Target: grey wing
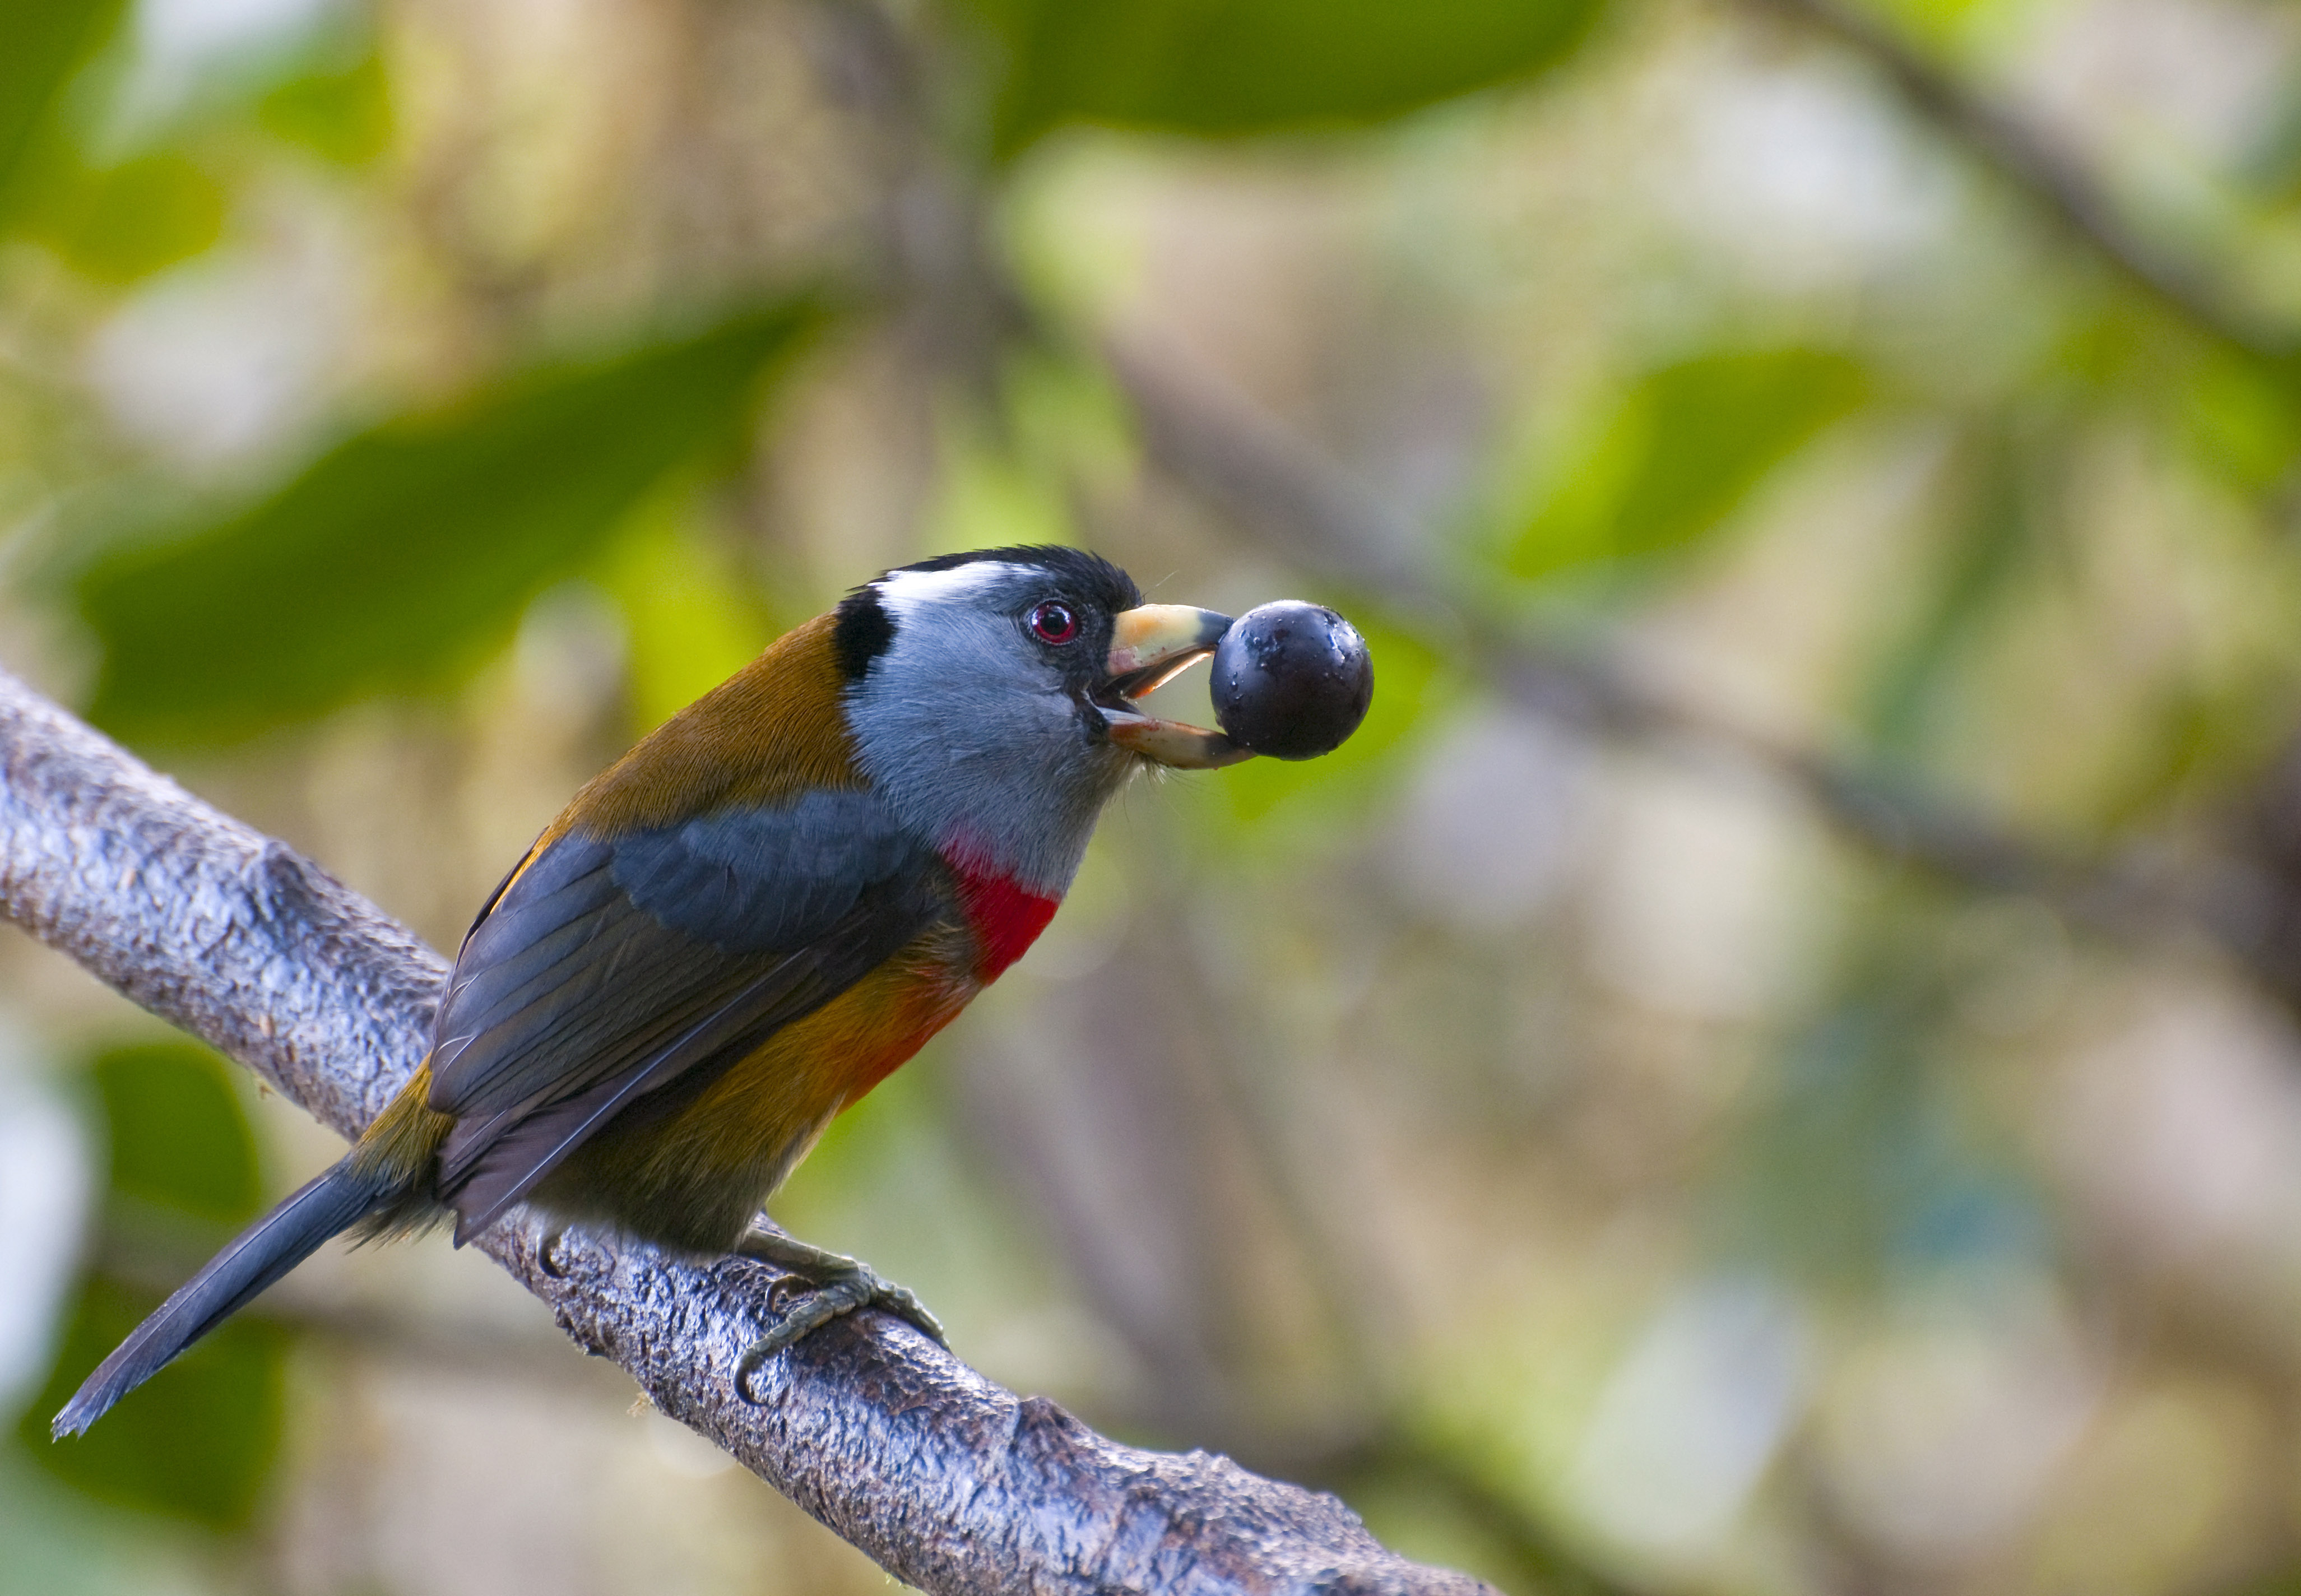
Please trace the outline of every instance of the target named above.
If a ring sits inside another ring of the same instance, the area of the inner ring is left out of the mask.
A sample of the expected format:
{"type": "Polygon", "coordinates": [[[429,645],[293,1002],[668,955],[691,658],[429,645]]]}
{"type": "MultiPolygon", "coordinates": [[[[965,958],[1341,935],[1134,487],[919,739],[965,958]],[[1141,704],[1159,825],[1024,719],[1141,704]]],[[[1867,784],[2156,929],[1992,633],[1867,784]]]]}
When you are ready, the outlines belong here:
{"type": "Polygon", "coordinates": [[[792,804],[723,811],[674,826],[605,840],[573,831],[557,840],[508,882],[464,942],[436,1021],[430,1106],[457,1117],[442,1152],[440,1191],[459,1212],[458,1241],[483,1229],[631,1100],[696,1072],[732,1063],[777,1030],[826,1003],[911,940],[947,910],[940,864],[866,791],[815,792],[792,804]]]}

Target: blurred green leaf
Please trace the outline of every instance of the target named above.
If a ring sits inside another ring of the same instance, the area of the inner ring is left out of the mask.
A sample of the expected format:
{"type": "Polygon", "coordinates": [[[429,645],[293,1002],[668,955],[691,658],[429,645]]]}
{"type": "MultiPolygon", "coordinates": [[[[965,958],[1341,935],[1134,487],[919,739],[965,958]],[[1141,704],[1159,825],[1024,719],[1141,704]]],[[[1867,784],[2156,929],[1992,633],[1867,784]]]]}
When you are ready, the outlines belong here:
{"type": "Polygon", "coordinates": [[[1366,124],[1530,72],[1566,54],[1600,10],[1600,0],[1432,0],[1411,5],[1385,0],[970,0],[998,40],[1005,69],[993,136],[999,154],[1014,154],[1051,128],[1075,121],[1226,136],[1366,124]]]}
{"type": "Polygon", "coordinates": [[[1772,469],[1861,402],[1868,386],[1861,365],[1842,354],[1793,347],[1707,354],[1651,372],[1627,395],[1596,447],[1517,539],[1505,557],[1512,572],[1530,579],[1598,560],[1664,554],[1684,548],[1719,526],[1772,469]]]}
{"type": "Polygon", "coordinates": [[[37,143],[41,127],[75,72],[110,36],[124,9],[123,0],[13,0],[0,31],[0,200],[12,194],[25,160],[37,143]]]}
{"type": "Polygon", "coordinates": [[[816,317],[809,305],[787,305],[747,315],[687,340],[654,345],[602,363],[556,365],[489,389],[448,409],[397,418],[342,443],[266,502],[183,535],[102,556],[79,579],[80,607],[105,649],[91,717],[122,737],[180,740],[227,740],[327,710],[364,694],[432,689],[455,681],[512,632],[525,600],[590,556],[667,470],[738,430],[765,364],[791,349],[816,317]]]}
{"type": "Polygon", "coordinates": [[[2056,429],[2021,426],[2015,419],[1998,414],[1983,418],[1962,444],[1962,489],[1928,593],[1905,635],[1893,642],[1882,656],[1870,688],[1864,718],[1873,748],[1909,760],[1922,756],[1935,716],[1945,705],[1957,666],[2004,597],[2035,539],[2030,498],[2038,491],[2033,479],[2053,464],[2066,442],[2056,429]]]}
{"type": "Polygon", "coordinates": [[[1952,57],[1962,33],[1970,30],[1976,20],[1990,14],[1990,0],[1886,0],[1881,8],[1905,35],[1952,57]]]}
{"type": "Polygon", "coordinates": [[[1080,537],[1071,506],[1062,493],[1062,478],[1047,469],[1048,462],[1025,459],[964,427],[947,427],[942,442],[941,493],[925,528],[925,546],[932,552],[950,552],[1009,543],[1071,543],[1080,537]]]}
{"type": "Polygon", "coordinates": [[[75,270],[96,281],[130,283],[209,248],[222,234],[230,199],[222,184],[188,157],[162,150],[102,170],[55,170],[41,183],[39,194],[28,199],[29,226],[75,270]]]}
{"type": "MultiPolygon", "coordinates": [[[[52,1443],[46,1425],[91,1370],[161,1301],[158,1292],[96,1273],[84,1280],[46,1384],[19,1421],[18,1436],[35,1462],[67,1484],[105,1501],[228,1529],[242,1526],[253,1513],[279,1445],[281,1408],[280,1366],[287,1336],[278,1326],[240,1318],[226,1324],[115,1410],[85,1437],[52,1443]]],[[[191,1041],[163,1041],[111,1049],[97,1057],[91,1070],[108,1126],[110,1203],[106,1220],[113,1226],[158,1223],[163,1253],[183,1246],[186,1233],[152,1214],[155,1207],[233,1227],[250,1220],[264,1205],[255,1136],[225,1065],[213,1052],[191,1041]]]]}
{"type": "Polygon", "coordinates": [[[2253,359],[2216,355],[2201,362],[2185,390],[2178,387],[2174,422],[2203,463],[2246,492],[2263,495],[2280,487],[2301,455],[2301,387],[2291,373],[2253,359]]]}
{"type": "Polygon", "coordinates": [[[275,136],[307,148],[339,164],[356,165],[374,158],[387,147],[391,128],[391,109],[381,55],[372,48],[339,70],[313,71],[278,85],[266,93],[256,108],[260,124],[275,136]]]}
{"type": "Polygon", "coordinates": [[[757,588],[698,522],[693,483],[679,481],[652,497],[633,519],[629,536],[619,539],[598,576],[623,612],[627,633],[629,695],[634,732],[648,732],[745,665],[779,630],[765,611],[757,588]]]}
{"type": "Polygon", "coordinates": [[[158,1294],[134,1289],[98,1275],[84,1283],[47,1382],[16,1425],[17,1440],[36,1465],[79,1492],[118,1505],[187,1519],[222,1531],[242,1527],[253,1516],[278,1450],[281,1425],[284,1331],[244,1316],[225,1323],[80,1437],[52,1442],[46,1424],[88,1374],[162,1300],[158,1294]]]}
{"type": "Polygon", "coordinates": [[[231,1225],[254,1218],[261,1205],[262,1191],[255,1137],[222,1061],[207,1049],[189,1041],[163,1041],[113,1049],[96,1058],[92,1072],[109,1125],[110,1188],[116,1192],[231,1225]]]}

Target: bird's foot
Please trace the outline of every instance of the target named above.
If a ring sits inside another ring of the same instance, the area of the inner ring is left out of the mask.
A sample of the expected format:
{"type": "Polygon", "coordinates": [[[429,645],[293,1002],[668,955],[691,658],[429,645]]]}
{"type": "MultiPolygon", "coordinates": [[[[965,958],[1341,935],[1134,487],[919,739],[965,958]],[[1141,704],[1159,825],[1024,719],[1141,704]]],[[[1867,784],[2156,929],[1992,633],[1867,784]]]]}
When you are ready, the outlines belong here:
{"type": "Polygon", "coordinates": [[[833,1320],[866,1307],[889,1312],[908,1322],[941,1346],[949,1343],[940,1322],[909,1290],[883,1279],[859,1260],[816,1248],[774,1231],[754,1227],[733,1249],[737,1255],[768,1263],[798,1276],[810,1290],[770,1331],[744,1351],[733,1376],[737,1392],[746,1402],[757,1402],[750,1389],[750,1379],[766,1361],[833,1320]]]}
{"type": "Polygon", "coordinates": [[[548,1278],[556,1280],[565,1278],[565,1271],[556,1256],[556,1250],[563,1238],[565,1226],[553,1225],[540,1238],[537,1248],[538,1268],[548,1278]]]}

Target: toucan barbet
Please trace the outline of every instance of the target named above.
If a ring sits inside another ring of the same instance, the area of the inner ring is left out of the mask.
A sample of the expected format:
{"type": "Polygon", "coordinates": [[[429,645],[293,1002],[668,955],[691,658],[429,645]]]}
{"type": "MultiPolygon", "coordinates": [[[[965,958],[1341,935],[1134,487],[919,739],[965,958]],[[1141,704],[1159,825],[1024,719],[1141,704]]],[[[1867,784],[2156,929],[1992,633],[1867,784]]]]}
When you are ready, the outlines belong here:
{"type": "Polygon", "coordinates": [[[1250,756],[1224,734],[1145,714],[1134,700],[1216,646],[1229,619],[1185,606],[1148,605],[1123,570],[1084,550],[1028,546],[943,556],[888,572],[778,640],[731,679],[674,716],[582,789],[504,878],[467,933],[441,995],[427,1058],[344,1158],[252,1224],[132,1333],[54,1419],[57,1436],[82,1432],[118,1400],[339,1233],[390,1236],[452,1217],[458,1246],[523,1203],[553,1224],[590,1227],[696,1256],[746,1254],[799,1274],[815,1287],[741,1361],[737,1380],[830,1318],[867,1305],[893,1310],[941,1339],[918,1301],[855,1261],[799,1242],[754,1220],[832,1120],[912,1055],[1029,947],[1058,909],[1106,800],[1145,765],[1207,769],[1250,756]]]}

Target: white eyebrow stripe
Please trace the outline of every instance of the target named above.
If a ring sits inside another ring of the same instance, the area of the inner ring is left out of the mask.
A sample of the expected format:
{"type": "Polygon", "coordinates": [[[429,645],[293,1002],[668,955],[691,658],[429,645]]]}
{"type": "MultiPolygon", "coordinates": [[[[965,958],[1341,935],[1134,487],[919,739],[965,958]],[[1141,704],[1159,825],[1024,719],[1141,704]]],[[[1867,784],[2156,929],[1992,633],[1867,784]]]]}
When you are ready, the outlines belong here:
{"type": "Polygon", "coordinates": [[[1002,561],[977,561],[946,570],[924,572],[903,569],[891,572],[874,584],[883,599],[899,616],[920,606],[960,600],[984,589],[1009,582],[1030,569],[1002,561]]]}

